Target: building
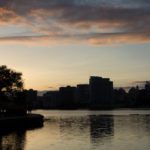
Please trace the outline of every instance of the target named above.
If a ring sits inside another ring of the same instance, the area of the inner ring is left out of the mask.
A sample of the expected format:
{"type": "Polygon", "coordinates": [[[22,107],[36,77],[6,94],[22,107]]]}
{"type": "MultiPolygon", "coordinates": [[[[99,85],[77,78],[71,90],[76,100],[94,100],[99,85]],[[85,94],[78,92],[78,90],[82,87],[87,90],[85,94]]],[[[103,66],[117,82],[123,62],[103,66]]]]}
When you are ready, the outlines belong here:
{"type": "Polygon", "coordinates": [[[108,78],[104,78],[95,76],[91,76],[90,79],[89,89],[90,97],[90,108],[93,109],[108,109],[112,108],[113,100],[113,82],[108,78]]]}
{"type": "Polygon", "coordinates": [[[76,87],[67,86],[65,87],[60,87],[59,89],[60,103],[60,108],[65,109],[71,109],[76,108],[75,95],[76,87]]]}
{"type": "Polygon", "coordinates": [[[79,108],[87,108],[89,104],[89,84],[80,84],[78,85],[77,85],[75,97],[76,99],[76,103],[79,108]]]}
{"type": "Polygon", "coordinates": [[[43,108],[48,109],[49,108],[53,109],[58,108],[60,107],[59,92],[60,91],[50,91],[46,93],[43,95],[43,108]]]}

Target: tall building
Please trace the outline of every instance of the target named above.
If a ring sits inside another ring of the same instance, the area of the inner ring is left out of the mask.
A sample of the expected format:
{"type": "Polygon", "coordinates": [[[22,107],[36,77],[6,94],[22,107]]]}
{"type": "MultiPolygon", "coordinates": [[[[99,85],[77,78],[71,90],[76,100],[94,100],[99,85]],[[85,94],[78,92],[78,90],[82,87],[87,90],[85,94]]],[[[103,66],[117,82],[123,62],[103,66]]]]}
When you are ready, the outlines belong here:
{"type": "Polygon", "coordinates": [[[89,90],[90,96],[90,105],[91,109],[108,109],[112,108],[113,100],[113,82],[108,78],[104,78],[95,76],[91,76],[90,79],[89,89],[90,91],[89,90]]]}

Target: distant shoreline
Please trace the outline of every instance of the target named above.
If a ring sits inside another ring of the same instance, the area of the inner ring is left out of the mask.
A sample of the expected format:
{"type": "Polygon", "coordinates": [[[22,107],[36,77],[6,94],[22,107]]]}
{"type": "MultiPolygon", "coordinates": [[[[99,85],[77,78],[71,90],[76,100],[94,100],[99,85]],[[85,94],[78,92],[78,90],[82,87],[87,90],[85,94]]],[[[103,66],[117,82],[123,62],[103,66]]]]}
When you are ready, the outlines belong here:
{"type": "Polygon", "coordinates": [[[120,108],[106,109],[94,109],[80,108],[70,109],[66,109],[52,108],[54,109],[46,108],[39,108],[37,109],[33,109],[33,111],[40,110],[63,110],[61,111],[65,110],[69,110],[67,111],[72,110],[82,110],[95,111],[108,111],[111,110],[109,111],[118,110],[150,110],[150,108],[120,108]]]}

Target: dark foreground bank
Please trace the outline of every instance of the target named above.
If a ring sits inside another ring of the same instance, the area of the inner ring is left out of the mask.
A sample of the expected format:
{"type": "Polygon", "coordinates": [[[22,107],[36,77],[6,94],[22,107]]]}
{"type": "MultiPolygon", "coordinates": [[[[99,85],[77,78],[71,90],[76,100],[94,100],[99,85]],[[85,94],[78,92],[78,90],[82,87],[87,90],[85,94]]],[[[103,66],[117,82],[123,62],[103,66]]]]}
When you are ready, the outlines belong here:
{"type": "Polygon", "coordinates": [[[30,129],[39,128],[43,126],[44,118],[42,115],[36,114],[26,114],[28,115],[20,116],[10,116],[0,117],[0,131],[1,133],[7,131],[19,130],[24,129],[30,129]]]}

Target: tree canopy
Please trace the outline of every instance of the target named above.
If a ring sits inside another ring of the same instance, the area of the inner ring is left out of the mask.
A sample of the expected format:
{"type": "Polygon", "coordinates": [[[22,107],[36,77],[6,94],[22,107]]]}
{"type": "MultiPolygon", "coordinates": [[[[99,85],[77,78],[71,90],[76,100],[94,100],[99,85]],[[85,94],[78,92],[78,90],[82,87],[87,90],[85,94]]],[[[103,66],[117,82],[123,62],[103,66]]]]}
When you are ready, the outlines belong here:
{"type": "Polygon", "coordinates": [[[21,91],[23,88],[23,86],[22,73],[14,71],[14,70],[7,68],[7,66],[3,65],[1,66],[0,67],[0,92],[6,92],[17,91],[21,91]]]}

